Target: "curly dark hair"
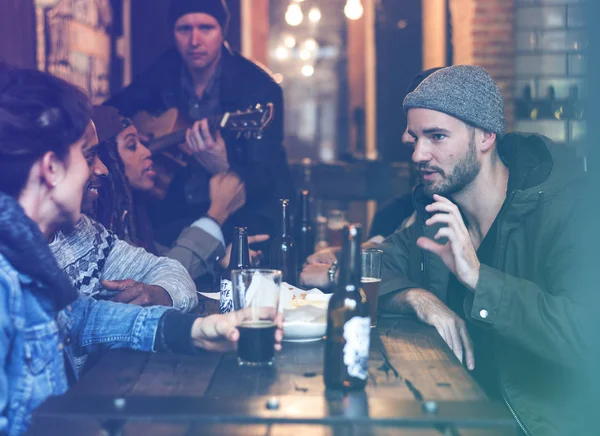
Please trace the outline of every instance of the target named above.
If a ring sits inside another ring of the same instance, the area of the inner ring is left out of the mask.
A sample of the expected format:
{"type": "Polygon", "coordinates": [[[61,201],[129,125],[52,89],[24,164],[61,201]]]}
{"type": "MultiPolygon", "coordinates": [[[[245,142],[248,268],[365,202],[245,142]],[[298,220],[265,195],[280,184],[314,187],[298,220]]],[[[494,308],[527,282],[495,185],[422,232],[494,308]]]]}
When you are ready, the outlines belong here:
{"type": "MultiPolygon", "coordinates": [[[[147,217],[144,201],[132,189],[125,172],[125,167],[118,151],[117,135],[110,138],[100,143],[98,151],[99,157],[108,169],[109,174],[100,192],[93,218],[115,233],[119,238],[137,246],[141,246],[154,253],[156,252],[152,232],[147,217]]],[[[127,118],[121,118],[122,129],[129,127],[133,123],[127,118]]]]}
{"type": "Polygon", "coordinates": [[[116,136],[100,143],[98,153],[99,157],[108,169],[109,173],[101,190],[100,190],[94,218],[122,238],[126,240],[131,239],[135,239],[135,228],[131,228],[131,218],[130,214],[133,213],[134,207],[132,191],[126,176],[124,165],[119,155],[117,145],[116,136]]]}
{"type": "Polygon", "coordinates": [[[63,160],[68,156],[71,145],[82,137],[91,119],[91,102],[84,92],[63,80],[49,74],[36,70],[13,68],[0,64],[0,191],[17,198],[25,186],[32,166],[41,156],[50,151],[55,152],[58,158],[63,160]]]}

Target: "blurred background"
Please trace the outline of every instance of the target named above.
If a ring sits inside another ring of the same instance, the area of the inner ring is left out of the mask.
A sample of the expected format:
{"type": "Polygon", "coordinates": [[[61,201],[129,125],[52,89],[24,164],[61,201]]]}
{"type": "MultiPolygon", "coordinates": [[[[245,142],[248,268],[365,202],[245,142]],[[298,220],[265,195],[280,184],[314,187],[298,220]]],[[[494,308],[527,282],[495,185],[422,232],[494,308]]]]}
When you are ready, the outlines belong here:
{"type": "MultiPolygon", "coordinates": [[[[414,76],[424,69],[455,64],[477,64],[486,68],[500,85],[505,97],[509,129],[541,133],[575,152],[584,168],[594,165],[585,139],[589,113],[588,104],[596,85],[585,79],[592,76],[594,50],[590,49],[594,29],[586,25],[587,8],[597,7],[596,1],[574,0],[227,0],[233,18],[227,39],[233,48],[271,71],[283,88],[285,101],[285,144],[298,188],[309,188],[313,193],[313,215],[369,223],[380,204],[410,191],[409,175],[411,148],[402,145],[401,137],[406,125],[401,103],[414,76]]],[[[0,59],[16,66],[35,67],[60,76],[86,89],[98,104],[149,66],[172,42],[172,34],[166,19],[168,0],[0,0],[0,59]]]]}

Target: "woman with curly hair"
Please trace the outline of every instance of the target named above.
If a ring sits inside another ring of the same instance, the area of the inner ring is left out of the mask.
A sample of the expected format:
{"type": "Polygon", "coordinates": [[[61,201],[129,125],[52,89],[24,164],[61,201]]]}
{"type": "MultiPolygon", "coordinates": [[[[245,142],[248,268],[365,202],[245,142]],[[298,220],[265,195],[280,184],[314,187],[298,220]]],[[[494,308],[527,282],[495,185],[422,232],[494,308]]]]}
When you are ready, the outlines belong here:
{"type": "MultiPolygon", "coordinates": [[[[137,130],[130,120],[119,115],[115,108],[104,106],[94,108],[93,120],[97,128],[100,142],[99,156],[109,170],[109,176],[105,188],[101,191],[95,215],[96,219],[119,236],[135,245],[141,246],[154,253],[158,252],[179,261],[188,271],[196,283],[204,285],[218,274],[218,270],[227,266],[229,260],[230,245],[226,249],[221,227],[228,217],[245,204],[245,187],[236,174],[232,172],[218,174],[212,177],[210,184],[211,204],[207,213],[183,230],[171,248],[161,247],[155,243],[151,224],[146,211],[146,200],[155,186],[156,174],[154,170],[151,153],[141,141],[137,130]]],[[[249,236],[249,243],[260,242],[269,239],[267,235],[249,236]]],[[[261,252],[251,252],[252,259],[259,260],[261,252]]]]}
{"type": "Polygon", "coordinates": [[[109,107],[101,106],[94,108],[93,119],[98,132],[100,145],[98,152],[100,159],[106,165],[109,174],[100,192],[96,208],[93,214],[94,218],[122,239],[135,245],[143,247],[156,255],[157,250],[150,225],[145,212],[144,197],[148,191],[153,190],[155,174],[152,164],[151,152],[139,141],[138,132],[129,119],[120,116],[116,110],[109,107]]]}

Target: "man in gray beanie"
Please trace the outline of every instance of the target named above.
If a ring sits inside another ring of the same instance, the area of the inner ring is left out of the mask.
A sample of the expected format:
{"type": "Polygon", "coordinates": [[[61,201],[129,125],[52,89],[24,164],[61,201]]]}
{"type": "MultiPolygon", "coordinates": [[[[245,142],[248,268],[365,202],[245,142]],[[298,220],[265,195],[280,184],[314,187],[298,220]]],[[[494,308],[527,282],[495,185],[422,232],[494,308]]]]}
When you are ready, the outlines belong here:
{"type": "Polygon", "coordinates": [[[598,292],[593,292],[594,264],[588,259],[579,259],[573,254],[584,252],[594,233],[585,207],[585,180],[574,156],[545,137],[505,132],[503,99],[498,86],[484,69],[476,66],[459,65],[442,69],[432,74],[404,99],[404,107],[408,120],[408,131],[414,142],[413,161],[422,179],[413,196],[418,218],[415,224],[392,235],[380,246],[384,250],[380,302],[381,309],[397,312],[414,312],[421,321],[434,326],[456,356],[473,374],[490,398],[505,401],[524,434],[545,435],[578,434],[572,422],[577,412],[564,386],[579,387],[592,339],[590,334],[595,317],[591,310],[598,307],[598,292]]]}
{"type": "MultiPolygon", "coordinates": [[[[178,108],[180,120],[188,124],[186,143],[193,156],[182,156],[189,164],[176,172],[163,200],[151,201],[148,208],[156,240],[162,245],[171,246],[183,230],[201,217],[214,220],[216,229],[214,237],[228,244],[235,226],[247,227],[250,234],[275,234],[278,213],[276,206],[278,198],[289,198],[293,191],[291,175],[283,145],[283,96],[281,88],[264,69],[231,50],[225,40],[230,15],[224,0],[170,0],[168,19],[172,25],[175,47],[162,55],[156,63],[134,80],[132,84],[109,100],[106,104],[116,107],[122,115],[134,119],[137,113],[145,111],[157,116],[172,108],[178,108]],[[232,171],[239,176],[245,187],[247,198],[245,206],[225,220],[208,212],[211,203],[209,182],[214,174],[232,171]],[[273,103],[273,118],[259,138],[218,130],[209,125],[209,119],[218,119],[225,112],[232,112],[265,103],[273,103]]],[[[263,243],[256,247],[268,256],[269,243],[263,243]]]]}

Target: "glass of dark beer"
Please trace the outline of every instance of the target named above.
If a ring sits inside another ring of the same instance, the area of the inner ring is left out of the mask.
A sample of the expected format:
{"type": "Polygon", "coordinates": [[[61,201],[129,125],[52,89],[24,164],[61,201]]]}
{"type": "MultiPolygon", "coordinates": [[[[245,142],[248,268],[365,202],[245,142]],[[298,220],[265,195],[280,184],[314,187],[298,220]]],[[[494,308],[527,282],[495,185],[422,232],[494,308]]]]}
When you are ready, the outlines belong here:
{"type": "Polygon", "coordinates": [[[381,282],[381,263],[383,251],[379,249],[370,249],[362,250],[362,273],[361,284],[366,296],[369,307],[369,311],[371,320],[371,327],[376,327],[377,323],[377,312],[379,291],[381,282]]]}
{"type": "Polygon", "coordinates": [[[282,272],[278,270],[266,269],[246,269],[242,270],[233,270],[231,274],[234,309],[245,311],[245,318],[238,328],[240,333],[238,344],[238,362],[240,366],[271,366],[274,362],[274,349],[276,325],[275,318],[279,309],[280,291],[282,276],[282,272]]]}

